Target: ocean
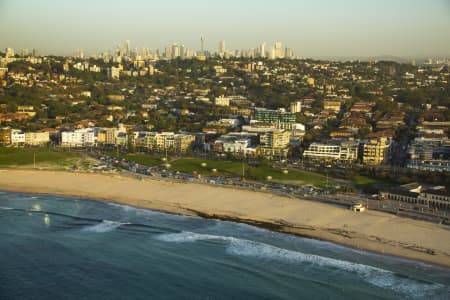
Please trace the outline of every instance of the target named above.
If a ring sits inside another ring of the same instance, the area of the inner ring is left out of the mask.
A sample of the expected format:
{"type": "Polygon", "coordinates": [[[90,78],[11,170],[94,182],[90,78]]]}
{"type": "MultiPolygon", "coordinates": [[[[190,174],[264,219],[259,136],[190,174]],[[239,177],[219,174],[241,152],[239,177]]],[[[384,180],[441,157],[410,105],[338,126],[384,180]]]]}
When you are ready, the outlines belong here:
{"type": "Polygon", "coordinates": [[[336,244],[278,233],[243,224],[168,214],[111,203],[71,197],[4,192],[0,192],[0,299],[450,299],[450,270],[410,260],[395,258],[348,248],[336,244]]]}

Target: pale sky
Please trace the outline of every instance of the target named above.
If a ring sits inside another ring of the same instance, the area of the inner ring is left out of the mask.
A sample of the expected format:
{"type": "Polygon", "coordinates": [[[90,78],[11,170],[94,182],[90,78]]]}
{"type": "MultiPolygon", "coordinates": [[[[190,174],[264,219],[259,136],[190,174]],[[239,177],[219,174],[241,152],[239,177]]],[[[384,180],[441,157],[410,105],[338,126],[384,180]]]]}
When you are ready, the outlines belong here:
{"type": "Polygon", "coordinates": [[[403,57],[422,56],[450,56],[450,0],[274,0],[270,1],[256,0],[122,0],[0,0],[0,48],[12,47],[17,50],[24,48],[36,48],[47,54],[74,54],[77,48],[82,48],[88,54],[111,50],[124,41],[131,40],[131,47],[157,49],[178,42],[193,50],[200,49],[200,36],[204,35],[206,50],[217,51],[220,40],[225,40],[227,49],[246,49],[254,47],[265,41],[269,47],[277,40],[294,50],[294,54],[303,57],[344,56],[367,56],[390,55],[403,57]]]}

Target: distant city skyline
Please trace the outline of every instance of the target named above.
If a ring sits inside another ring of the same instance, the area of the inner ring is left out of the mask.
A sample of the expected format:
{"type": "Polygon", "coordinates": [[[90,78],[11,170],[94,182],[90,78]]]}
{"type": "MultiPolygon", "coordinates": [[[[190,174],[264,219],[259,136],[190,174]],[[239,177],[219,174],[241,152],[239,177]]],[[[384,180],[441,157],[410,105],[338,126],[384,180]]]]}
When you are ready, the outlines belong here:
{"type": "Polygon", "coordinates": [[[444,0],[421,1],[417,0],[378,1],[362,0],[349,0],[333,1],[329,0],[307,1],[284,0],[273,3],[261,3],[253,0],[245,1],[230,0],[218,3],[204,0],[160,2],[156,3],[140,0],[131,0],[124,3],[102,0],[91,1],[11,0],[1,0],[0,5],[0,25],[4,30],[0,31],[0,48],[29,49],[37,48],[42,54],[73,55],[78,48],[88,55],[114,50],[117,44],[129,40],[131,48],[147,48],[161,51],[175,42],[195,51],[201,51],[201,37],[203,37],[204,49],[213,52],[221,52],[219,48],[233,51],[258,47],[265,42],[267,49],[278,41],[282,42],[282,47],[289,47],[295,56],[316,58],[325,57],[365,57],[390,55],[401,57],[423,57],[450,56],[450,1],[444,0]]]}

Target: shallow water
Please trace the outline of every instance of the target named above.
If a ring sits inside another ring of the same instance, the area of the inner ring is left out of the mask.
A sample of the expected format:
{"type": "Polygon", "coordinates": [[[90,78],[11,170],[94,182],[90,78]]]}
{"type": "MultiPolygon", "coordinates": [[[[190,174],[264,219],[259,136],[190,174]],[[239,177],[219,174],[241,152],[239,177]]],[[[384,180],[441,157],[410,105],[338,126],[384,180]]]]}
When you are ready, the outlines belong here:
{"type": "Polygon", "coordinates": [[[248,225],[183,216],[172,215],[115,204],[68,197],[0,192],[0,299],[235,299],[450,299],[450,271],[418,262],[373,254],[329,243],[272,232],[248,225]]]}

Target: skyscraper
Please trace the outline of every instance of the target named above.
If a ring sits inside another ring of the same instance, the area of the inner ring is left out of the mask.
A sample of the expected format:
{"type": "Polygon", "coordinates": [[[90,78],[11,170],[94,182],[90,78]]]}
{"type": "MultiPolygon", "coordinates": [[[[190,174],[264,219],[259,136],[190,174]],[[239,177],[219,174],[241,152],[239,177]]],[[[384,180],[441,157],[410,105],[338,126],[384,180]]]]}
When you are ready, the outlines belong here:
{"type": "Polygon", "coordinates": [[[76,57],[82,59],[84,58],[84,53],[83,49],[77,49],[76,57]]]}
{"type": "Polygon", "coordinates": [[[125,46],[125,54],[126,56],[130,56],[130,40],[126,40],[125,43],[124,48],[125,46]]]}
{"type": "Polygon", "coordinates": [[[185,58],[185,54],[186,50],[185,52],[185,47],[184,45],[180,45],[179,48],[180,56],[183,60],[185,58]]]}
{"type": "Polygon", "coordinates": [[[283,56],[283,54],[282,43],[277,41],[278,42],[275,42],[274,46],[275,58],[282,58],[283,56]]]}
{"type": "Polygon", "coordinates": [[[171,58],[172,54],[171,48],[170,46],[166,46],[165,49],[164,54],[164,58],[169,59],[171,58]]]}
{"type": "Polygon", "coordinates": [[[172,46],[172,59],[176,58],[181,56],[180,51],[180,46],[178,46],[175,42],[172,46]]]}
{"type": "Polygon", "coordinates": [[[291,48],[286,47],[285,50],[285,52],[284,57],[288,59],[294,58],[293,57],[293,52],[291,48]]]}
{"type": "Polygon", "coordinates": [[[226,41],[222,40],[219,45],[219,54],[220,56],[224,56],[226,50],[225,47],[225,42],[226,41]]]}
{"type": "Polygon", "coordinates": [[[14,57],[14,50],[13,48],[9,48],[9,47],[5,49],[5,55],[8,59],[10,57],[14,57]]]}
{"type": "Polygon", "coordinates": [[[204,55],[204,38],[202,35],[200,41],[201,39],[201,54],[204,55]]]}
{"type": "Polygon", "coordinates": [[[261,58],[265,58],[266,56],[266,44],[265,42],[261,44],[260,47],[259,51],[259,55],[261,58]]]}

